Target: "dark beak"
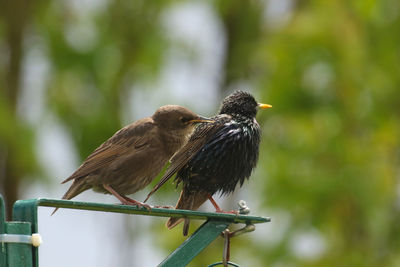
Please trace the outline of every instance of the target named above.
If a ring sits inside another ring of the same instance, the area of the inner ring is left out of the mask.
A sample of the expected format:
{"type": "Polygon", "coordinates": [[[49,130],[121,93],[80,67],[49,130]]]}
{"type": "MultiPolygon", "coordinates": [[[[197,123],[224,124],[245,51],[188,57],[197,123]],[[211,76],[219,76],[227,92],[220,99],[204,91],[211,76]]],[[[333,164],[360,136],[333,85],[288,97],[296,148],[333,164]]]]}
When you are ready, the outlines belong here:
{"type": "Polygon", "coordinates": [[[214,123],[214,121],[208,118],[202,116],[198,116],[198,117],[187,122],[190,123],[214,123]]]}

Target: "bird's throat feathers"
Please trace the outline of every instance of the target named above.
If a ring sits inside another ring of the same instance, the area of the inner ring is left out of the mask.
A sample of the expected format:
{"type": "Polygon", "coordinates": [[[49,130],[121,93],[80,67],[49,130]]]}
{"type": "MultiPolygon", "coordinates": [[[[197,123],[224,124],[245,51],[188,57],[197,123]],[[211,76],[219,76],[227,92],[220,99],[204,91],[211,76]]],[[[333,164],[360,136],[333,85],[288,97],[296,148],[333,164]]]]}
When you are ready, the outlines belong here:
{"type": "Polygon", "coordinates": [[[162,137],[164,145],[166,150],[171,156],[186,144],[189,139],[190,135],[192,134],[193,130],[194,127],[188,127],[187,131],[169,131],[162,134],[162,137]]]}

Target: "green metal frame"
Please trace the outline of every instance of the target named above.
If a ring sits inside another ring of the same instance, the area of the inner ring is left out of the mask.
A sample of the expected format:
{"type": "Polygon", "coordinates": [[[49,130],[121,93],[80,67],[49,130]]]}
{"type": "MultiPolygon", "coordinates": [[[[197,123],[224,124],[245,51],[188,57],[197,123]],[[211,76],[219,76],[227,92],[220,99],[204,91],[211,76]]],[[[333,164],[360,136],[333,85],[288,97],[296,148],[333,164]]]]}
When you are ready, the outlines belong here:
{"type": "MultiPolygon", "coordinates": [[[[32,247],[30,244],[20,243],[6,243],[0,242],[0,266],[6,266],[15,267],[21,266],[32,267],[32,247]]],[[[5,220],[5,207],[3,199],[0,194],[0,234],[11,234],[26,235],[30,236],[32,232],[31,231],[31,224],[27,222],[17,222],[19,221],[7,222],[5,220]]]]}
{"type": "MultiPolygon", "coordinates": [[[[5,208],[4,201],[1,195],[0,196],[0,234],[4,234],[6,233],[5,228],[5,223],[6,225],[5,218],[5,208]]],[[[2,243],[0,243],[0,266],[7,266],[6,259],[6,244],[2,243]]]]}
{"type": "MultiPolygon", "coordinates": [[[[270,218],[245,215],[238,215],[222,213],[156,208],[149,209],[132,206],[73,201],[42,198],[26,200],[19,200],[14,204],[13,211],[13,222],[5,222],[4,207],[3,199],[0,194],[0,234],[7,233],[11,233],[31,235],[38,232],[38,215],[37,210],[39,206],[64,208],[121,213],[163,217],[182,217],[192,219],[201,219],[207,221],[200,227],[182,244],[163,261],[158,265],[163,267],[174,266],[185,266],[197,255],[214,240],[232,223],[252,224],[269,222],[270,218]]],[[[4,243],[0,243],[1,247],[0,256],[0,266],[15,266],[38,267],[38,248],[32,246],[28,244],[4,243]]]]}

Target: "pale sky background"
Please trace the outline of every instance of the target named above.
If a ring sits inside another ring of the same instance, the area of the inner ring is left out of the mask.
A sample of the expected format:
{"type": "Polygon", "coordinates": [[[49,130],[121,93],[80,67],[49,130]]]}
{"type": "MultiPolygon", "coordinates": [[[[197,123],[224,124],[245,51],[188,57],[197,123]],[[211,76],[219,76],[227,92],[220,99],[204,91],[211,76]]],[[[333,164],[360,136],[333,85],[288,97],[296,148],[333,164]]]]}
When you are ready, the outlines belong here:
{"type": "MultiPolygon", "coordinates": [[[[210,117],[217,109],[221,100],[218,91],[224,57],[225,37],[221,23],[207,1],[189,1],[177,3],[166,11],[160,23],[172,41],[190,47],[193,54],[188,55],[187,51],[181,51],[180,46],[171,46],[159,77],[150,84],[132,84],[132,90],[128,97],[122,100],[122,121],[126,124],[146,116],[150,116],[160,105],[177,104],[190,107],[194,112],[210,117]]],[[[60,209],[54,216],[50,216],[52,209],[39,208],[39,232],[42,236],[43,243],[39,250],[40,267],[98,266],[156,266],[168,255],[157,249],[155,241],[163,236],[155,236],[148,225],[153,221],[166,219],[142,216],[130,216],[121,214],[60,209]]],[[[37,156],[52,180],[50,184],[39,183],[26,185],[23,194],[24,199],[41,197],[60,198],[71,184],[61,185],[60,182],[70,175],[80,164],[73,142],[63,127],[44,105],[46,78],[51,71],[46,58],[46,51],[39,37],[33,37],[29,42],[29,47],[24,65],[24,87],[18,112],[30,123],[37,126],[37,156]]],[[[272,246],[278,242],[290,226],[290,215],[283,211],[265,210],[257,206],[257,200],[253,194],[247,194],[249,190],[257,190],[256,182],[250,181],[242,190],[231,197],[235,203],[240,199],[246,199],[254,215],[270,216],[280,224],[266,224],[258,225],[255,233],[249,234],[255,242],[266,242],[272,246]]],[[[77,49],[86,50],[96,37],[89,14],[94,14],[106,6],[106,1],[89,0],[81,1],[76,0],[68,2],[82,18],[73,29],[66,29],[67,41],[77,49]]],[[[326,245],[317,232],[300,233],[292,242],[292,248],[295,255],[312,258],[323,252],[326,245]]],[[[266,3],[265,16],[268,27],[279,29],[289,19],[291,12],[292,0],[268,0],[266,3]]],[[[115,197],[86,191],[74,199],[83,201],[117,203],[115,197]]],[[[134,199],[143,200],[150,187],[133,195],[134,199]]],[[[203,209],[210,211],[214,210],[208,203],[203,209]]],[[[178,196],[178,191],[175,198],[169,205],[174,205],[178,196]]],[[[250,261],[246,259],[242,264],[249,266],[250,261]]],[[[230,210],[235,207],[225,207],[230,210]]]]}

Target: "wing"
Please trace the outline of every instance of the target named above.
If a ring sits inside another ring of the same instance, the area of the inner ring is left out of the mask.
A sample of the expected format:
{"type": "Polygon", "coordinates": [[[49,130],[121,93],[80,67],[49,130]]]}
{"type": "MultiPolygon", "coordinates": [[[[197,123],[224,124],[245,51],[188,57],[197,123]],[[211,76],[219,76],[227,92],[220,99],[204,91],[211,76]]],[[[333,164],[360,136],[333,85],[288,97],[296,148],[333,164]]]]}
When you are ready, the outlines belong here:
{"type": "Polygon", "coordinates": [[[144,202],[164,184],[177,172],[189,162],[196,154],[210,139],[214,134],[224,127],[225,123],[231,120],[231,117],[228,115],[218,115],[212,118],[216,122],[212,123],[204,123],[198,126],[190,138],[186,145],[179,150],[171,159],[171,163],[162,177],[152,190],[147,196],[144,202]]]}
{"type": "Polygon", "coordinates": [[[127,126],[121,129],[117,132],[109,139],[100,146],[91,154],[87,157],[83,163],[72,175],[61,183],[65,183],[71,180],[86,176],[100,169],[105,166],[107,166],[120,156],[137,152],[146,147],[151,141],[152,132],[156,129],[150,118],[145,118],[127,126]]]}

